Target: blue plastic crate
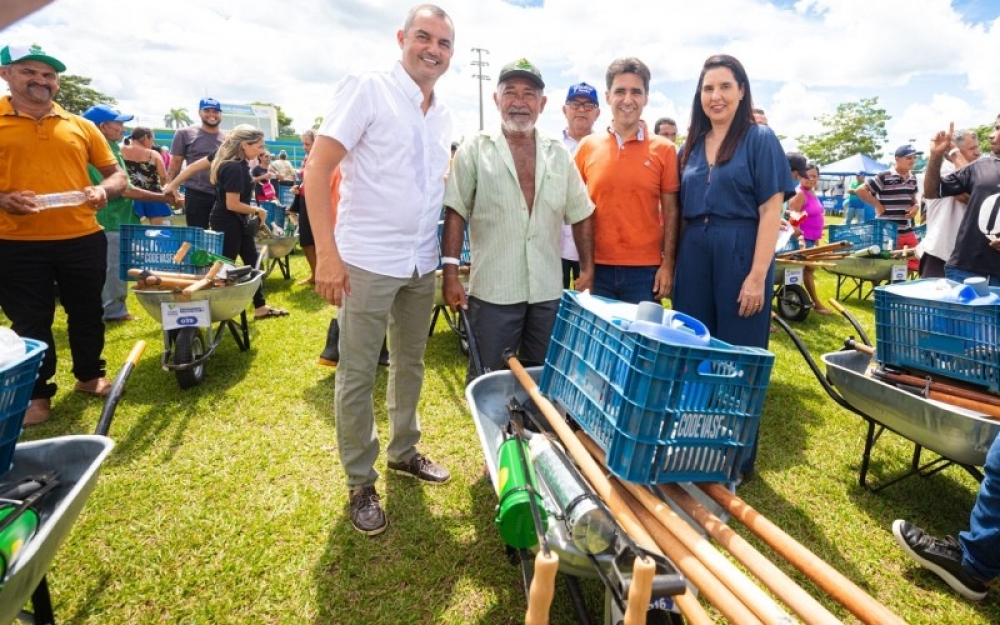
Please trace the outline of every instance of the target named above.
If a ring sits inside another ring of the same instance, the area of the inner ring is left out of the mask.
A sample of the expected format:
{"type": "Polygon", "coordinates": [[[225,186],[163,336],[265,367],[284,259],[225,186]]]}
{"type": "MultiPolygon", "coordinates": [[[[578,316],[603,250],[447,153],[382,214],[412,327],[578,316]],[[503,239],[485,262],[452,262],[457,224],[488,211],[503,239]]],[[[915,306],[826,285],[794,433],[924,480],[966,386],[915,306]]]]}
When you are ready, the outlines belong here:
{"type": "Polygon", "coordinates": [[[190,264],[190,252],[198,248],[221,256],[224,237],[223,233],[194,227],[168,226],[122,225],[120,231],[121,244],[120,255],[120,279],[125,280],[132,280],[126,272],[131,268],[198,274],[203,273],[208,269],[190,264]],[[191,243],[191,249],[179,265],[173,262],[173,257],[184,242],[191,243]]]}
{"type": "MultiPolygon", "coordinates": [[[[971,305],[955,302],[945,302],[906,295],[935,280],[917,280],[905,284],[875,288],[876,357],[880,363],[892,367],[917,369],[987,387],[990,392],[1000,392],[1000,305],[971,305]]],[[[995,294],[1000,295],[1000,289],[991,289],[995,294]]]]}
{"type": "Polygon", "coordinates": [[[741,459],[754,443],[774,357],[766,350],[731,345],[714,339],[705,348],[673,344],[626,331],[580,306],[575,293],[567,290],[563,295],[540,382],[541,391],[560,404],[607,453],[608,468],[622,479],[645,484],[693,481],[731,481],[737,478],[741,459]]]}
{"type": "Polygon", "coordinates": [[[267,213],[267,219],[266,224],[269,228],[275,224],[279,228],[284,229],[286,221],[286,208],[277,202],[271,201],[265,201],[260,203],[261,207],[266,209],[267,213]]]}
{"type": "Polygon", "coordinates": [[[22,430],[22,421],[31,399],[31,395],[42,359],[47,348],[45,342],[24,338],[26,349],[24,356],[0,369],[0,476],[12,468],[15,449],[22,430]]]}
{"type": "Polygon", "coordinates": [[[828,225],[828,239],[830,243],[841,241],[849,241],[852,245],[852,250],[857,251],[877,244],[884,250],[890,250],[895,248],[895,243],[899,226],[898,222],[882,219],[876,219],[865,222],[847,225],[828,225]]]}

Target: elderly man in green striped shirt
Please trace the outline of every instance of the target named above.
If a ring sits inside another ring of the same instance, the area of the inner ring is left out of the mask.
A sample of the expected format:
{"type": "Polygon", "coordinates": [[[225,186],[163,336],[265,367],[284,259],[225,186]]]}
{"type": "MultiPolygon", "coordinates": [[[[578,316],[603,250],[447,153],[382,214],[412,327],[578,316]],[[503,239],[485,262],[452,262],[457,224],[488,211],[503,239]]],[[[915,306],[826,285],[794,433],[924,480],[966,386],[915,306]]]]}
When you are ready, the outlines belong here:
{"type": "MultiPolygon", "coordinates": [[[[482,363],[486,371],[503,368],[502,352],[511,347],[525,364],[542,363],[548,346],[562,288],[560,249],[562,224],[571,225],[580,257],[581,271],[575,283],[578,290],[590,288],[593,278],[593,205],[570,155],[560,140],[540,135],[534,126],[546,102],[543,79],[538,69],[524,58],[502,67],[494,99],[502,119],[500,132],[484,132],[463,143],[456,154],[445,194],[446,214],[442,241],[443,297],[452,309],[467,308],[472,331],[479,346],[482,363]],[[458,279],[458,260],[466,221],[469,226],[472,266],[468,299],[458,279]]],[[[475,377],[470,365],[467,381],[475,377]]]]}

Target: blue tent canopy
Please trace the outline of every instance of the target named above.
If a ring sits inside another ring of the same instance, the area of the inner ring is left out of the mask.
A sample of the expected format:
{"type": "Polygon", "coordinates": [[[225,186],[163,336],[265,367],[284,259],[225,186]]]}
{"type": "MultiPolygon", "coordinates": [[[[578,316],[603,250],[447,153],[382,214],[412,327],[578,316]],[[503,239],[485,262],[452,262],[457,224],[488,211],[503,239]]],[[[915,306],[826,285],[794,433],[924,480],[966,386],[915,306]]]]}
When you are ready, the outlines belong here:
{"type": "Polygon", "coordinates": [[[867,175],[873,175],[879,172],[890,169],[889,166],[878,162],[874,159],[864,154],[856,154],[846,158],[820,167],[821,175],[826,176],[851,176],[855,175],[859,172],[863,172],[867,175]]]}

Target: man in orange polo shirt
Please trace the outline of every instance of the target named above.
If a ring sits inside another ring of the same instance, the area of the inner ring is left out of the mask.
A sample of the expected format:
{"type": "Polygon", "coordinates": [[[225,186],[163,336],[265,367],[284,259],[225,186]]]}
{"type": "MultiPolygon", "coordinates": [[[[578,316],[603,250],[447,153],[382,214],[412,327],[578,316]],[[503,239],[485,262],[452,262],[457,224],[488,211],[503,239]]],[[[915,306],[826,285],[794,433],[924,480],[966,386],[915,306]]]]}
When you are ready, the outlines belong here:
{"type": "Polygon", "coordinates": [[[0,160],[6,164],[0,171],[0,306],[11,321],[13,330],[20,336],[44,341],[48,346],[23,422],[28,425],[47,420],[56,386],[50,381],[57,369],[52,325],[55,311],[54,283],[58,285],[60,300],[68,316],[68,332],[77,392],[106,396],[111,386],[105,377],[103,308],[101,296],[106,269],[106,238],[95,213],[124,192],[128,177],[119,167],[104,137],[90,121],[69,113],[52,100],[59,89],[59,73],[65,71],[65,65],[36,46],[7,46],[0,50],[0,77],[7,82],[11,94],[0,99],[0,160]],[[47,208],[42,195],[82,191],[84,197],[75,205],[47,208]],[[86,165],[91,164],[105,177],[102,183],[92,186],[86,165]]]}
{"type": "Polygon", "coordinates": [[[640,115],[648,101],[650,75],[648,68],[640,59],[626,58],[613,61],[606,72],[606,100],[612,115],[612,125],[604,132],[596,132],[584,138],[577,149],[575,160],[594,204],[595,266],[593,294],[633,303],[647,300],[660,300],[671,293],[679,227],[677,193],[680,187],[675,146],[665,138],[649,132],[640,115]]]}

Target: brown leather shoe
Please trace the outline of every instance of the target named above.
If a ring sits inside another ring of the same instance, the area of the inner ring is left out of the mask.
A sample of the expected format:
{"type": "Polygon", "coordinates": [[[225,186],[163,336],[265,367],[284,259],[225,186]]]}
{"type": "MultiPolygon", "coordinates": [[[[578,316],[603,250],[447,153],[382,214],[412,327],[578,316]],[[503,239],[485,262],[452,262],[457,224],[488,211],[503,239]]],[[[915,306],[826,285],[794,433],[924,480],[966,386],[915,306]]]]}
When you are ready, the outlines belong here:
{"type": "Polygon", "coordinates": [[[109,393],[111,388],[111,384],[106,377],[100,377],[87,381],[78,381],[74,387],[74,391],[101,397],[106,397],[109,393]]]}
{"type": "Polygon", "coordinates": [[[39,398],[31,400],[23,418],[22,425],[27,426],[40,424],[46,421],[49,417],[51,413],[51,400],[48,398],[39,398]]]}

